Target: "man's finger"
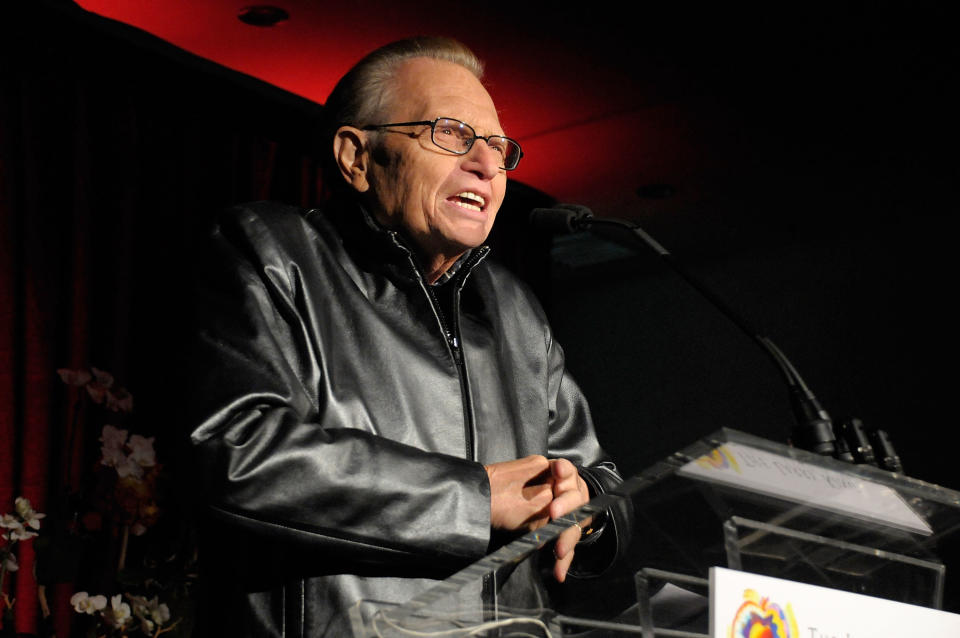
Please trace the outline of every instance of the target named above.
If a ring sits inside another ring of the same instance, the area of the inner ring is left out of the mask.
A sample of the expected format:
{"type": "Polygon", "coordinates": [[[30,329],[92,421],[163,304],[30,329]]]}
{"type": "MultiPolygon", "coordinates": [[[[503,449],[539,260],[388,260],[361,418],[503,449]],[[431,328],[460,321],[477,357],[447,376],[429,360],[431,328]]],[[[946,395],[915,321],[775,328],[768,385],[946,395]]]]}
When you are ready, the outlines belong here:
{"type": "Polygon", "coordinates": [[[565,515],[589,501],[586,495],[577,490],[567,490],[555,496],[549,507],[550,516],[555,519],[565,515]]]}
{"type": "Polygon", "coordinates": [[[542,516],[540,517],[532,517],[526,521],[526,529],[529,533],[529,531],[534,531],[543,527],[549,523],[550,519],[546,516],[542,516]]]}
{"type": "Polygon", "coordinates": [[[524,484],[538,478],[550,468],[550,462],[544,457],[540,455],[532,455],[520,459],[492,464],[485,466],[491,480],[499,480],[518,481],[524,484]]]}
{"type": "Polygon", "coordinates": [[[564,582],[574,556],[573,552],[570,552],[563,558],[556,561],[554,568],[554,576],[558,582],[562,583],[564,582]]]}
{"type": "Polygon", "coordinates": [[[511,461],[496,463],[485,466],[488,476],[491,493],[491,524],[494,528],[509,530],[524,530],[535,529],[543,524],[539,520],[549,517],[549,506],[554,497],[553,488],[550,479],[549,461],[545,457],[534,455],[511,461]]]}
{"type": "Polygon", "coordinates": [[[557,495],[564,491],[577,488],[577,483],[579,476],[577,469],[572,463],[565,459],[550,459],[550,472],[554,488],[554,494],[557,495]]]}
{"type": "Polygon", "coordinates": [[[565,578],[573,559],[576,545],[580,538],[581,533],[580,528],[575,525],[569,529],[560,534],[555,545],[554,552],[557,559],[554,568],[554,576],[558,582],[564,582],[565,578]]]}
{"type": "Polygon", "coordinates": [[[522,499],[527,502],[528,507],[532,508],[538,511],[546,508],[554,500],[552,488],[549,485],[541,484],[523,487],[520,491],[522,499]]]}
{"type": "Polygon", "coordinates": [[[567,459],[550,459],[550,468],[555,480],[562,480],[573,476],[577,474],[576,466],[567,459]]]}

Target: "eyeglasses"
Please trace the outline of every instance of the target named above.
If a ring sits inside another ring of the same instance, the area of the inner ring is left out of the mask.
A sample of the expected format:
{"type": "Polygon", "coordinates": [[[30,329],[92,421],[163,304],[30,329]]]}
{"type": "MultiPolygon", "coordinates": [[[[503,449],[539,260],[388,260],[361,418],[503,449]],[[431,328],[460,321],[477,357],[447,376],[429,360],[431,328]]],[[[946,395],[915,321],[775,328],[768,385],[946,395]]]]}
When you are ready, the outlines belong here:
{"type": "Polygon", "coordinates": [[[477,139],[483,139],[488,146],[500,154],[500,160],[499,168],[506,170],[514,170],[524,155],[518,142],[512,139],[501,135],[479,136],[471,126],[461,121],[450,118],[439,118],[433,121],[421,121],[393,123],[363,126],[363,130],[372,130],[402,126],[430,125],[431,129],[431,138],[433,143],[441,149],[460,155],[468,153],[477,139]]]}

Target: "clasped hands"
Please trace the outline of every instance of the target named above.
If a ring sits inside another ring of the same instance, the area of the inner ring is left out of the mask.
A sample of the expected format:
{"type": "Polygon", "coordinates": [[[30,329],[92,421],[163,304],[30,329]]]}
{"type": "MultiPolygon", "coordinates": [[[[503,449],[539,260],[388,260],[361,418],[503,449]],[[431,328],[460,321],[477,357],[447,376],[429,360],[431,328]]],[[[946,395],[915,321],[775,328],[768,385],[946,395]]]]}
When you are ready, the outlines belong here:
{"type": "MultiPolygon", "coordinates": [[[[589,501],[589,490],[573,464],[565,459],[548,459],[538,454],[519,459],[485,466],[489,479],[491,491],[491,527],[499,530],[528,532],[544,526],[551,520],[564,516],[589,501]]],[[[554,551],[556,558],[553,573],[558,582],[563,582],[573,559],[575,547],[580,538],[581,528],[573,526],[558,537],[554,551]]]]}

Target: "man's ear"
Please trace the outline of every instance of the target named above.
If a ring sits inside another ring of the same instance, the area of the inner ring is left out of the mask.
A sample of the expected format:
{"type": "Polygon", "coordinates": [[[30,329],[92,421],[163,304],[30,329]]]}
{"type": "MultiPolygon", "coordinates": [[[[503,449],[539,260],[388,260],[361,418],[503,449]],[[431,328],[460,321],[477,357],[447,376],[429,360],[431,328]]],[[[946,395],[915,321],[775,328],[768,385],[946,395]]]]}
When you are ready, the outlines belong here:
{"type": "Polygon", "coordinates": [[[367,177],[370,159],[370,154],[367,144],[367,135],[359,129],[351,126],[342,126],[336,131],[333,141],[333,150],[336,164],[346,182],[359,192],[366,192],[370,187],[367,177]]]}

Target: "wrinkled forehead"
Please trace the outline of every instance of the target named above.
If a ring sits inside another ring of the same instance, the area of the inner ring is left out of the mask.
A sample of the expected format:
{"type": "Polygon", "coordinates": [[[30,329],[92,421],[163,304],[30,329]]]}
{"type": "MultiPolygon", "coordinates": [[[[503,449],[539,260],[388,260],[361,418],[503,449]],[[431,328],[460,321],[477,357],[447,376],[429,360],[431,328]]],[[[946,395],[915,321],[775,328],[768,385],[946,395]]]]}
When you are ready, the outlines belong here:
{"type": "Polygon", "coordinates": [[[439,117],[450,117],[469,123],[480,135],[503,134],[493,100],[480,81],[466,68],[451,62],[426,58],[415,58],[401,63],[395,75],[391,101],[387,106],[391,121],[406,121],[433,120],[439,117]]]}

